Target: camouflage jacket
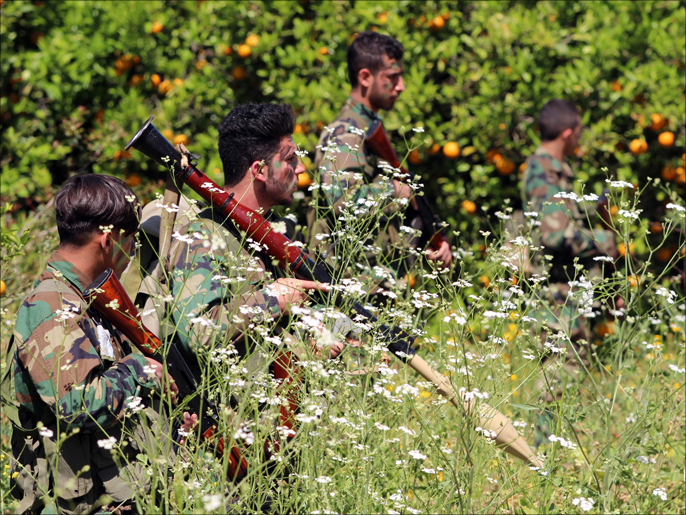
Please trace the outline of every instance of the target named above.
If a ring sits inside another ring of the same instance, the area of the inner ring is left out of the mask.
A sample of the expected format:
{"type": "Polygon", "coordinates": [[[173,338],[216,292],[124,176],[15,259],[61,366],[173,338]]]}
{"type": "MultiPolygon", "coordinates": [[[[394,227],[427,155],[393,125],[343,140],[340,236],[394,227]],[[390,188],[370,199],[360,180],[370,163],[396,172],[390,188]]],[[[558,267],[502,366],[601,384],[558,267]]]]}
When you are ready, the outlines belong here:
{"type": "Polygon", "coordinates": [[[88,278],[72,264],[64,261],[56,251],[50,258],[46,269],[34,283],[34,289],[20,307],[14,331],[17,347],[15,355],[15,390],[21,410],[31,415],[27,420],[35,422],[57,420],[67,430],[77,427],[84,431],[92,431],[118,424],[125,408],[125,399],[156,387],[156,383],[143,371],[148,361],[140,354],[133,354],[129,341],[96,313],[90,310],[82,297],[82,292],[89,284],[88,278]]]}
{"type": "Polygon", "coordinates": [[[128,398],[143,397],[141,408],[149,405],[148,394],[160,384],[143,369],[148,363],[142,355],[132,353],[129,341],[96,313],[89,309],[81,294],[90,282],[82,272],[55,252],[48,261],[47,268],[36,281],[33,289],[20,308],[15,328],[14,383],[18,405],[18,418],[25,431],[15,430],[12,439],[16,483],[24,494],[20,509],[35,509],[52,484],[61,486],[56,501],[61,510],[87,510],[95,504],[101,494],[106,493],[117,503],[125,502],[133,497],[132,484],[146,484],[140,465],[133,463],[141,445],[138,417],[124,417],[128,398]],[[133,462],[119,468],[109,450],[97,443],[112,437],[119,444],[124,436],[130,443],[126,450],[133,462]],[[61,442],[60,435],[68,431],[70,436],[61,442]],[[40,422],[44,427],[39,431],[35,431],[40,422]]]}
{"type": "MultiPolygon", "coordinates": [[[[266,324],[272,328],[280,315],[277,296],[272,295],[268,285],[285,275],[259,243],[243,237],[230,219],[213,209],[206,209],[183,230],[175,234],[170,251],[170,261],[173,266],[173,284],[171,290],[174,300],[172,312],[176,327],[176,337],[185,352],[196,356],[201,349],[211,349],[234,344],[242,358],[250,353],[247,333],[258,324],[266,324]]],[[[294,225],[290,221],[285,225],[293,233],[294,225]]],[[[293,339],[284,333],[285,338],[292,344],[293,339]]],[[[250,335],[258,337],[253,330],[250,335]]]]}
{"type": "MultiPolygon", "coordinates": [[[[522,199],[525,210],[539,212],[541,242],[546,252],[551,254],[556,258],[552,263],[558,266],[572,263],[574,257],[578,257],[589,264],[588,258],[605,255],[615,247],[614,235],[611,231],[589,228],[585,214],[582,214],[576,201],[569,198],[555,198],[554,195],[572,193],[573,172],[568,163],[556,159],[549,155],[543,147],[539,147],[527,161],[522,181],[522,199]]],[[[589,215],[594,215],[594,209],[589,215]]]]}
{"type": "Polygon", "coordinates": [[[315,165],[321,174],[321,186],[314,192],[315,206],[308,214],[309,248],[324,252],[329,250],[333,234],[344,227],[337,222],[358,218],[363,224],[367,213],[379,213],[379,226],[365,227],[359,231],[368,263],[366,268],[376,266],[379,257],[383,252],[385,264],[393,270],[398,270],[405,255],[404,249],[409,246],[408,237],[399,230],[400,226],[405,224],[416,229],[421,226],[417,219],[416,223],[403,221],[405,199],[393,199],[393,184],[388,176],[380,173],[379,157],[369,151],[364,144],[365,129],[380,116],[350,97],[337,118],[324,131],[320,137],[315,157],[315,165]],[[377,201],[377,207],[365,208],[364,201],[377,201]],[[397,246],[396,252],[391,251],[397,246]]]}

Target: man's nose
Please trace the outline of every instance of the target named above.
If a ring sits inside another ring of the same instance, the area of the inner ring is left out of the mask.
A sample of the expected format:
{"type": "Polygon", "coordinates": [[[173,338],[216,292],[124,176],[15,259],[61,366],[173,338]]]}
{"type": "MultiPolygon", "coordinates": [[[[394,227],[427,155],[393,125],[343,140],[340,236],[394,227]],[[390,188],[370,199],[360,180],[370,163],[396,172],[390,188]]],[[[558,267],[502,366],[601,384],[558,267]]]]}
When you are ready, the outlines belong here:
{"type": "Polygon", "coordinates": [[[396,89],[398,93],[400,93],[404,91],[405,89],[404,81],[403,80],[402,75],[399,79],[395,89],[396,89]]]}
{"type": "Polygon", "coordinates": [[[296,176],[306,171],[306,167],[300,162],[299,161],[295,168],[294,172],[296,175],[296,176]]]}

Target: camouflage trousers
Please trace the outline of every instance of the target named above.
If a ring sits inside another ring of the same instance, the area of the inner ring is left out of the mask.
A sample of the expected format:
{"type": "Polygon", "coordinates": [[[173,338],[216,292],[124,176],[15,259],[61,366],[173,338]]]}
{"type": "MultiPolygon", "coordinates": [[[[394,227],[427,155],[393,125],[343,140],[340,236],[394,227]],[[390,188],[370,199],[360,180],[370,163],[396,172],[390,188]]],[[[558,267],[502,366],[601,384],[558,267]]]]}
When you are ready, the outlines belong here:
{"type": "MultiPolygon", "coordinates": [[[[78,432],[59,442],[54,437],[50,438],[39,435],[37,431],[27,432],[15,427],[12,436],[12,495],[21,501],[16,513],[43,513],[88,514],[100,511],[112,511],[135,512],[135,495],[147,495],[152,487],[151,478],[143,461],[136,458],[141,454],[151,457],[166,456],[168,466],[172,466],[177,458],[173,444],[159,435],[169,434],[168,420],[160,416],[160,412],[149,405],[133,419],[136,423],[125,423],[121,428],[109,429],[107,435],[102,432],[94,433],[78,432]],[[107,439],[109,434],[121,443],[126,442],[121,454],[115,460],[112,453],[98,444],[98,440],[107,439]]],[[[56,434],[56,427],[51,424],[46,426],[56,434]]],[[[168,481],[166,472],[160,481],[168,481]]]]}

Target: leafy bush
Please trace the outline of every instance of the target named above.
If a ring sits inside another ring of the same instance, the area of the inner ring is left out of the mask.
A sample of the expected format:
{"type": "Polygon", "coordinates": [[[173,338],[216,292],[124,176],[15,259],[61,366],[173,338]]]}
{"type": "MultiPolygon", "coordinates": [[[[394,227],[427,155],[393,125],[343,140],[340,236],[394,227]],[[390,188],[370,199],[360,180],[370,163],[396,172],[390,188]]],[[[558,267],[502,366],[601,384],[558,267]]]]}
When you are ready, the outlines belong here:
{"type": "MultiPolygon", "coordinates": [[[[476,236],[477,218],[489,218],[483,213],[472,215],[460,207],[463,200],[476,201],[482,209],[519,204],[517,169],[538,144],[535,115],[548,98],[565,97],[580,106],[586,130],[576,163],[581,181],[590,181],[597,194],[602,187],[601,165],[608,167],[612,176],[642,185],[661,174],[675,187],[684,181],[683,151],[686,140],[684,86],[686,9],[683,2],[539,2],[531,5],[512,2],[238,2],[175,2],[173,9],[160,2],[6,2],[2,9],[2,196],[7,199],[46,195],[47,189],[80,168],[127,177],[132,185],[142,179],[158,187],[159,171],[144,160],[122,151],[129,137],[151,113],[158,127],[181,139],[187,138],[210,176],[219,180],[221,166],[216,150],[217,124],[234,104],[247,101],[286,101],[299,113],[296,141],[311,152],[324,125],[334,118],[349,92],[345,60],[346,48],[356,33],[367,28],[395,35],[407,49],[404,64],[407,90],[385,121],[397,144],[412,122],[426,127],[427,142],[411,157],[414,168],[424,176],[431,194],[441,199],[438,210],[453,227],[476,236]],[[447,159],[439,150],[449,140],[460,144],[460,157],[447,159]],[[633,139],[645,139],[649,150],[639,155],[629,151],[633,139]],[[675,144],[662,148],[657,135],[668,130],[675,134],[675,144]]],[[[655,190],[656,202],[644,210],[644,218],[658,221],[670,194],[655,190]]]]}

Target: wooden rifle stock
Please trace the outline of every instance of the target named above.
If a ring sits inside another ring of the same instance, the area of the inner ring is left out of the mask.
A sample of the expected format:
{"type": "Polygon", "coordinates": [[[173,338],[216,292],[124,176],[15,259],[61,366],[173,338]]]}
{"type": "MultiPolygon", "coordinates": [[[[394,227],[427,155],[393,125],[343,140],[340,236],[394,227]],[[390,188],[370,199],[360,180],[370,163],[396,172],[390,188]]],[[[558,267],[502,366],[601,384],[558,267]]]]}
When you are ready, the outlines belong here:
{"type": "MultiPolygon", "coordinates": [[[[402,166],[390,142],[383,126],[380,120],[374,120],[369,127],[365,136],[365,146],[375,154],[387,162],[393,167],[399,169],[410,180],[414,175],[406,168],[402,166]]],[[[429,203],[424,195],[414,197],[417,203],[417,210],[424,226],[424,231],[431,247],[435,252],[440,248],[445,240],[439,220],[433,212],[429,203]]]]}
{"type": "MultiPolygon", "coordinates": [[[[182,156],[151,123],[154,117],[151,117],[139,130],[126,147],[127,151],[132,146],[172,172],[177,182],[187,184],[224,216],[231,218],[238,228],[255,240],[265,245],[270,255],[277,259],[280,267],[289,273],[305,279],[332,284],[334,280],[324,266],[316,264],[284,235],[273,230],[269,222],[258,213],[240,205],[232,196],[213,182],[188,159],[191,155],[182,156]],[[188,162],[188,166],[181,166],[182,158],[188,162]]],[[[439,393],[449,398],[456,407],[461,405],[460,396],[453,390],[449,380],[434,370],[421,358],[411,346],[413,339],[400,328],[379,324],[378,329],[386,340],[388,349],[396,356],[434,385],[439,393]]],[[[506,451],[537,466],[542,465],[506,418],[495,409],[486,405],[489,409],[489,418],[481,418],[481,425],[498,433],[496,441],[506,451]]],[[[292,380],[288,371],[292,356],[288,353],[282,359],[276,358],[275,371],[281,370],[292,380]]],[[[379,323],[378,319],[358,302],[354,302],[352,309],[373,323],[379,323]]],[[[437,230],[431,241],[435,238],[439,248],[444,238],[437,230]]],[[[472,413],[475,405],[471,402],[462,404],[466,411],[472,413]]],[[[294,413],[292,400],[285,414],[294,413]]],[[[339,306],[342,302],[341,296],[333,296],[339,306]]],[[[423,198],[427,209],[429,204],[423,197],[418,197],[418,205],[423,198]]]]}
{"type": "MultiPolygon", "coordinates": [[[[200,398],[198,394],[199,382],[174,344],[164,345],[154,334],[139,321],[138,311],[112,269],[106,269],[84,292],[84,299],[99,313],[115,327],[121,331],[143,354],[162,363],[166,362],[167,370],[179,389],[179,402],[187,402],[188,409],[198,415],[201,435],[206,441],[215,441],[217,455],[221,457],[225,451],[223,437],[215,438],[218,424],[218,419],[215,406],[205,397],[200,398]]],[[[234,446],[230,451],[228,458],[228,477],[237,484],[246,476],[248,467],[238,448],[234,446]]]]}

